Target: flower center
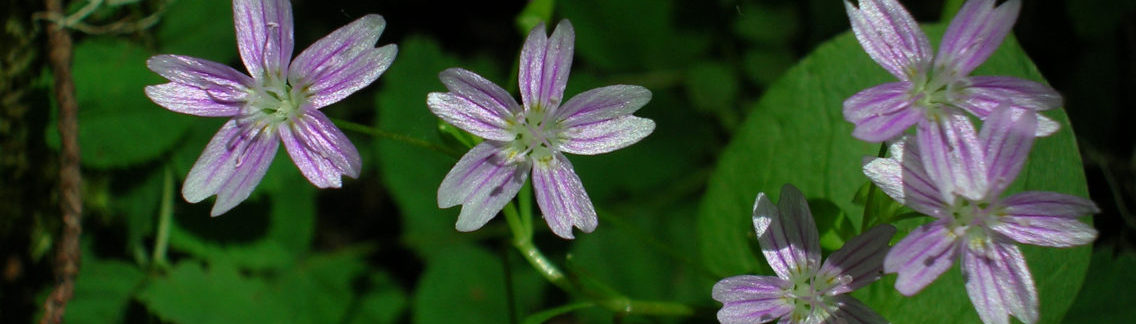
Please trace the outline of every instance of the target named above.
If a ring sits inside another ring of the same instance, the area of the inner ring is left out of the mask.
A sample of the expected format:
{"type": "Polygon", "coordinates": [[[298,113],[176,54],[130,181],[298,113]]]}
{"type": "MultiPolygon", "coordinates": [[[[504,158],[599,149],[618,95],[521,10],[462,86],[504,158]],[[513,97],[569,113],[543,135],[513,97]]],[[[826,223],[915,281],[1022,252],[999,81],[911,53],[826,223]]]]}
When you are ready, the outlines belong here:
{"type": "Polygon", "coordinates": [[[937,68],[928,73],[916,73],[911,81],[913,86],[909,94],[916,99],[916,105],[923,108],[926,116],[929,118],[937,118],[942,115],[945,110],[952,106],[953,99],[956,95],[959,89],[965,88],[964,79],[960,78],[948,69],[943,69],[937,68]]]}
{"type": "Polygon", "coordinates": [[[845,278],[833,277],[811,271],[802,271],[790,278],[793,285],[787,292],[786,296],[793,307],[793,311],[790,315],[793,322],[800,323],[809,318],[823,319],[831,315],[835,308],[835,298],[828,292],[845,281],[850,281],[851,277],[845,278]]]}
{"type": "Polygon", "coordinates": [[[256,128],[262,128],[269,132],[282,123],[290,121],[302,113],[302,105],[306,99],[302,93],[294,90],[284,77],[277,74],[268,73],[260,84],[249,90],[249,100],[243,110],[240,119],[242,123],[251,124],[256,128]]]}
{"type": "Polygon", "coordinates": [[[990,203],[980,202],[976,203],[965,199],[959,199],[953,208],[952,213],[952,220],[948,227],[951,233],[960,237],[969,249],[976,252],[981,252],[988,251],[988,245],[992,243],[991,239],[986,230],[989,226],[988,222],[992,221],[989,209],[990,203]]]}
{"type": "Polygon", "coordinates": [[[527,159],[538,162],[549,163],[553,159],[559,130],[558,126],[547,118],[547,112],[540,106],[534,106],[526,111],[524,115],[511,125],[511,130],[516,134],[516,138],[510,143],[510,159],[527,159]]]}

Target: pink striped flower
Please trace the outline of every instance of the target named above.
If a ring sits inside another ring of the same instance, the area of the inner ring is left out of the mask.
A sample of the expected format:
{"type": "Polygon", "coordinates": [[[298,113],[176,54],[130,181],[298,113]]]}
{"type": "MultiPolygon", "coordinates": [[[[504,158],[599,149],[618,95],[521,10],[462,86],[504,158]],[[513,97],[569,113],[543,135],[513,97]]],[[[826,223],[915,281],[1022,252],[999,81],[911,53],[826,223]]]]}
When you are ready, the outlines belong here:
{"type": "Polygon", "coordinates": [[[549,227],[560,237],[571,239],[573,226],[589,233],[597,226],[596,212],[572,165],[563,153],[592,155],[610,152],[637,142],[651,133],[656,125],[652,120],[630,115],[650,101],[651,93],[645,87],[630,85],[615,85],[585,91],[561,104],[574,51],[574,32],[571,24],[564,19],[548,38],[543,24],[536,26],[525,41],[520,56],[519,81],[522,103],[518,104],[505,90],[473,72],[458,68],[447,69],[439,74],[449,93],[429,93],[427,103],[430,110],[443,120],[486,140],[466,153],[444,179],[438,191],[439,208],[463,205],[455,227],[461,231],[473,231],[487,223],[516,195],[531,171],[538,204],[549,227]]]}
{"type": "Polygon", "coordinates": [[[150,69],[168,79],[169,83],[147,86],[145,92],[155,103],[172,111],[199,116],[231,118],[212,139],[187,176],[181,192],[186,200],[195,203],[215,194],[217,199],[211,212],[213,216],[221,215],[246,199],[263,177],[281,142],[303,175],[314,185],[321,188],[340,188],[342,175],[357,177],[361,167],[360,156],[351,142],[319,109],[336,102],[376,80],[390,65],[398,51],[395,44],[373,48],[385,26],[385,20],[379,15],[367,15],[335,31],[311,45],[292,60],[293,45],[293,27],[291,6],[288,0],[233,0],[233,11],[239,51],[249,76],[220,63],[179,55],[160,55],[150,58],[147,63],[150,69]]]}
{"type": "Polygon", "coordinates": [[[775,206],[764,193],[758,193],[753,211],[753,222],[764,256],[777,276],[740,275],[720,280],[713,288],[713,298],[724,305],[717,315],[720,323],[764,323],[780,319],[777,323],[887,323],[886,319],[859,301],[847,294],[880,279],[883,259],[888,250],[888,242],[897,230],[891,225],[879,225],[849,240],[822,263],[818,232],[804,195],[794,186],[787,184],[782,189],[779,203],[775,206]]]}
{"type": "MultiPolygon", "coordinates": [[[[966,2],[947,28],[937,54],[933,54],[928,39],[910,14],[896,0],[860,0],[858,8],[846,1],[845,6],[856,38],[872,59],[900,81],[887,83],[861,91],[843,102],[844,119],[855,124],[853,137],[870,142],[880,142],[895,138],[917,123],[919,133],[934,128],[973,128],[965,117],[967,112],[984,119],[1001,103],[1034,112],[1059,107],[1063,99],[1056,91],[1041,83],[1006,76],[967,76],[995,51],[1010,31],[1020,9],[1020,0],[1011,0],[995,7],[995,0],[971,0],[966,2]]],[[[1039,114],[1038,135],[1048,135],[1059,129],[1057,123],[1039,114]]]]}
{"type": "Polygon", "coordinates": [[[1010,314],[1027,324],[1038,321],[1038,298],[1034,283],[1023,256],[1016,243],[1055,247],[1068,247],[1091,243],[1098,233],[1092,227],[1077,220],[1081,216],[1099,212],[1095,204],[1087,199],[1059,193],[1028,191],[1001,198],[1002,194],[1018,175],[1032,146],[1037,125],[1036,114],[1029,110],[1000,106],[989,115],[979,134],[973,129],[946,129],[942,132],[919,132],[913,140],[908,136],[891,145],[891,158],[869,158],[864,165],[864,173],[888,195],[907,206],[937,220],[916,229],[893,247],[884,260],[885,273],[899,273],[895,288],[906,296],[916,294],[946,271],[956,260],[960,260],[969,296],[984,323],[1008,323],[1010,314]]]}

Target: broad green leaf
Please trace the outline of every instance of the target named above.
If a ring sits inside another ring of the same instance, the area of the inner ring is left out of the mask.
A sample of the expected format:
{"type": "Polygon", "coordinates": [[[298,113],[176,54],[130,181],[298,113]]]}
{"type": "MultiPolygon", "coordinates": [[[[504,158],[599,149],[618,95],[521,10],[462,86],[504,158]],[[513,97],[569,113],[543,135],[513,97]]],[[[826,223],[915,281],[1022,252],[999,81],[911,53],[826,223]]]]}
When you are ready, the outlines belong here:
{"type": "Polygon", "coordinates": [[[178,264],[166,276],[153,279],[138,295],[138,299],[152,312],[165,321],[180,323],[282,323],[290,319],[283,310],[288,310],[276,295],[265,294],[266,284],[260,278],[242,276],[236,267],[223,263],[212,264],[207,270],[198,263],[187,261],[178,264]]]}
{"type": "MultiPolygon", "coordinates": [[[[151,56],[144,48],[123,39],[103,38],[92,38],[77,44],[74,53],[73,68],[76,96],[79,108],[78,117],[80,126],[78,133],[82,162],[85,166],[97,168],[125,167],[149,161],[159,157],[176,143],[187,128],[193,117],[172,112],[153,103],[144,93],[144,86],[162,83],[163,79],[146,68],[145,61],[151,56]]],[[[49,122],[45,136],[49,145],[55,149],[59,148],[59,136],[55,121],[49,122]]]]}
{"type": "MultiPolygon", "coordinates": [[[[712,271],[721,277],[746,273],[769,273],[760,256],[750,220],[753,200],[758,192],[764,192],[777,202],[780,186],[789,182],[801,189],[808,198],[830,200],[856,224],[860,223],[863,211],[852,202],[856,192],[867,180],[860,171],[861,158],[876,155],[879,145],[862,142],[851,137],[852,125],[842,118],[842,101],[856,92],[894,79],[867,56],[851,34],[847,32],[819,47],[770,87],[764,98],[750,109],[750,115],[721,156],[700,209],[698,225],[703,260],[712,271]]],[[[894,323],[940,323],[974,322],[978,320],[962,285],[962,279],[956,266],[924,291],[911,298],[902,297],[891,287],[892,275],[858,293],[863,300],[894,323]]],[[[1055,191],[1087,197],[1086,185],[1074,137],[1062,110],[1045,112],[1064,126],[1059,134],[1037,140],[1028,163],[1011,192],[1025,189],[1055,191]]],[[[1051,323],[1061,319],[1082,282],[1088,264],[1089,248],[1053,249],[1025,246],[1023,250],[1037,285],[1040,297],[1042,322],[1051,323]]],[[[974,74],[979,75],[1008,75],[1044,81],[1017,44],[1011,38],[974,74]]],[[[940,37],[945,26],[935,25],[927,27],[932,40],[940,37]]],[[[900,238],[915,224],[908,224],[896,237],[900,238]]],[[[919,223],[928,221],[922,217],[912,222],[919,223]]]]}
{"type": "Polygon", "coordinates": [[[66,323],[114,323],[123,322],[127,307],[135,290],[140,287],[146,275],[134,265],[118,261],[93,259],[91,254],[86,254],[77,279],[73,297],[67,305],[66,323]]]}
{"type": "Polygon", "coordinates": [[[796,38],[798,25],[797,10],[792,7],[795,3],[772,4],[759,2],[753,2],[735,6],[737,17],[733,24],[733,29],[736,34],[751,42],[768,46],[778,46],[787,47],[796,38]]]}
{"type": "MultiPolygon", "coordinates": [[[[187,55],[217,62],[224,64],[233,61],[237,56],[237,48],[231,3],[227,1],[174,1],[169,4],[157,29],[156,36],[159,42],[160,51],[165,54],[187,55]]],[[[244,71],[243,67],[237,70],[244,71]]]]}
{"type": "Polygon", "coordinates": [[[1136,299],[1132,292],[1136,290],[1136,281],[1132,280],[1132,269],[1136,269],[1136,255],[1131,251],[1117,251],[1111,247],[1098,247],[1092,254],[1091,261],[1084,285],[1064,319],[1064,323],[1136,323],[1136,312],[1131,311],[1131,305],[1136,304],[1136,299]]]}
{"type": "Polygon", "coordinates": [[[516,18],[516,24],[520,35],[527,35],[529,31],[542,21],[548,24],[552,23],[551,18],[555,2],[554,0],[535,0],[528,3],[516,18]]]}
{"type": "Polygon", "coordinates": [[[728,126],[734,126],[738,123],[734,106],[738,89],[738,80],[732,67],[720,62],[709,61],[692,66],[688,71],[685,83],[686,92],[695,108],[717,115],[728,126]]]}
{"type": "Polygon", "coordinates": [[[174,220],[171,227],[170,242],[172,248],[212,261],[221,260],[242,267],[257,269],[279,268],[289,265],[300,255],[308,250],[315,225],[315,189],[299,172],[281,149],[253,196],[225,214],[217,217],[209,217],[209,211],[213,203],[212,199],[175,209],[174,220]]]}
{"type": "Polygon", "coordinates": [[[417,286],[412,307],[413,315],[413,323],[422,324],[445,323],[505,323],[509,320],[504,269],[500,260],[493,255],[478,247],[467,245],[441,247],[427,266],[417,286]]]}
{"type": "Polygon", "coordinates": [[[370,276],[370,292],[360,297],[354,315],[349,322],[355,324],[368,324],[377,323],[382,324],[398,322],[408,305],[408,295],[384,272],[373,272],[370,276]]]}
{"type": "Polygon", "coordinates": [[[308,258],[299,264],[291,268],[276,279],[275,286],[267,292],[279,298],[285,307],[281,312],[290,314],[289,320],[294,323],[342,323],[354,297],[353,284],[367,267],[361,257],[365,249],[348,249],[332,254],[318,254],[308,258]]]}

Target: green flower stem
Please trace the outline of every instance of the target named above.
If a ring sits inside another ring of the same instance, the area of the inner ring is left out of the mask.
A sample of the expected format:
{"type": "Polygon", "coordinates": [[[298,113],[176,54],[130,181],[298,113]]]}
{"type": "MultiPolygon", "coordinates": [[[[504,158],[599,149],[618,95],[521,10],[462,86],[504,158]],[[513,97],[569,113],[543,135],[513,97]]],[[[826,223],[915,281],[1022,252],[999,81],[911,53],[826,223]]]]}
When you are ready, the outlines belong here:
{"type": "MultiPolygon", "coordinates": [[[[860,231],[864,231],[874,225],[886,223],[887,215],[882,215],[884,201],[880,201],[880,199],[891,199],[885,195],[881,196],[881,189],[873,182],[869,181],[869,186],[866,200],[864,205],[864,209],[860,231]]],[[[884,158],[887,153],[888,147],[887,143],[882,143],[877,155],[878,158],[884,158]]]]}
{"type": "Polygon", "coordinates": [[[581,287],[573,281],[536,247],[532,240],[532,225],[531,198],[521,198],[530,195],[531,186],[527,183],[518,199],[520,205],[531,208],[522,208],[519,213],[516,203],[510,202],[503,210],[507,222],[514,235],[513,245],[528,262],[550,283],[569,293],[582,292],[592,297],[597,304],[616,313],[630,315],[690,316],[694,314],[694,309],[687,305],[671,302],[643,301],[634,300],[620,294],[610,287],[593,280],[588,282],[589,288],[581,287]]]}
{"type": "Polygon", "coordinates": [[[389,139],[421,147],[441,153],[456,159],[460,158],[462,154],[440,145],[435,144],[424,140],[412,137],[407,135],[389,132],[365,125],[344,120],[328,117],[336,126],[343,129],[389,139]]]}
{"type": "Polygon", "coordinates": [[[173,213],[174,191],[174,181],[173,172],[171,167],[166,167],[164,175],[162,194],[162,199],[160,203],[158,219],[158,225],[152,257],[152,267],[161,268],[167,268],[169,264],[166,257],[170,231],[170,225],[173,213]]]}

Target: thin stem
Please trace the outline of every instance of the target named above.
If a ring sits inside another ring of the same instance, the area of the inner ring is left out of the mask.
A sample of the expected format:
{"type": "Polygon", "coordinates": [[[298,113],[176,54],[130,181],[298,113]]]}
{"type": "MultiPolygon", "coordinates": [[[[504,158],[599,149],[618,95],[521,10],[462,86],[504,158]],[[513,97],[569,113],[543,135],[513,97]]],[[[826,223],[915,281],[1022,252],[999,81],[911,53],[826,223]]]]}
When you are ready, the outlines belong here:
{"type": "Polygon", "coordinates": [[[173,213],[174,191],[174,181],[172,168],[167,167],[165,171],[163,185],[162,198],[159,209],[157,235],[155,240],[152,258],[152,267],[159,268],[167,268],[169,264],[166,257],[170,230],[170,225],[173,213]]]}
{"type": "Polygon", "coordinates": [[[456,159],[460,158],[462,154],[445,147],[420,139],[412,137],[407,135],[389,132],[365,125],[348,121],[329,117],[336,126],[343,129],[402,142],[435,151],[456,159]]]}
{"type": "MultiPolygon", "coordinates": [[[[878,215],[880,211],[878,207],[880,203],[877,201],[880,190],[874,182],[869,181],[869,186],[866,200],[864,206],[864,211],[862,217],[860,230],[861,232],[877,224],[881,224],[881,215],[878,215]]],[[[888,147],[887,143],[882,143],[877,155],[878,158],[884,158],[887,153],[888,147]]]]}
{"type": "MultiPolygon", "coordinates": [[[[60,206],[63,226],[55,260],[55,273],[56,285],[44,304],[44,313],[40,323],[61,323],[67,303],[72,297],[76,278],[79,272],[81,255],[80,244],[82,209],[80,155],[80,149],[78,141],[78,109],[71,69],[73,42],[65,27],[57,22],[48,25],[47,30],[48,59],[54,76],[54,89],[59,109],[58,124],[61,145],[59,158],[60,166],[59,174],[60,206]]],[[[45,7],[48,13],[62,16],[63,8],[62,0],[45,0],[45,7]]]]}
{"type": "Polygon", "coordinates": [[[572,285],[562,271],[551,262],[533,243],[531,239],[531,230],[526,232],[522,221],[515,205],[511,201],[503,210],[508,224],[514,235],[513,245],[528,262],[548,281],[566,291],[574,291],[572,285]]]}

